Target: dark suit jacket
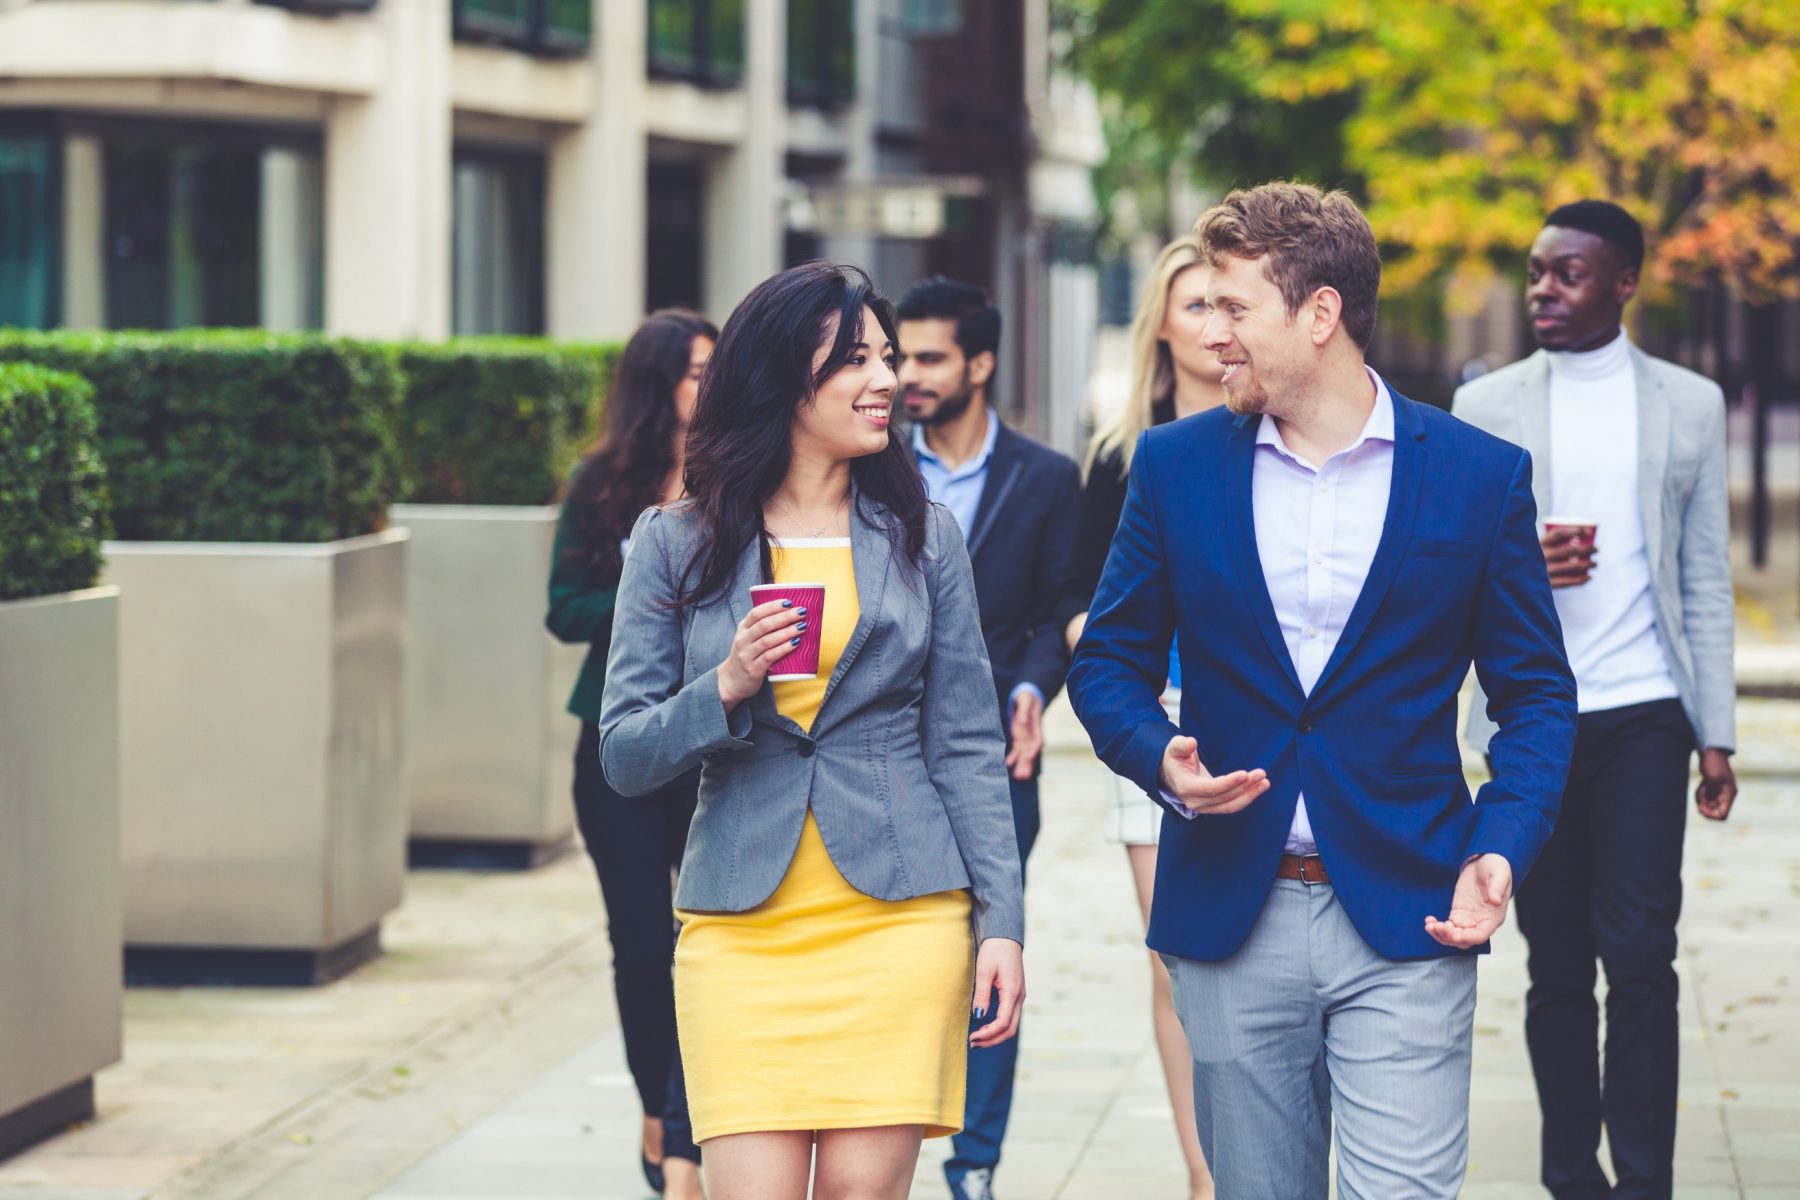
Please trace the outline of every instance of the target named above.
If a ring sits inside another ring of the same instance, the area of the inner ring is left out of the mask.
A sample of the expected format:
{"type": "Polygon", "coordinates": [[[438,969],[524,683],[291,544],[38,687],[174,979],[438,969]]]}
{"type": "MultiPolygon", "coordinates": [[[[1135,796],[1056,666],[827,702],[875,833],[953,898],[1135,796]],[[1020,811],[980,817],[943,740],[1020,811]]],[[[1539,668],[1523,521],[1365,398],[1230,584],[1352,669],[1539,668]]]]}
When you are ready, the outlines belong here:
{"type": "Polygon", "coordinates": [[[1166,743],[1180,732],[1197,738],[1201,761],[1215,774],[1264,767],[1271,788],[1240,813],[1164,820],[1148,941],[1157,951],[1203,961],[1223,961],[1241,946],[1265,905],[1301,791],[1334,893],[1367,945],[1392,960],[1456,955],[1424,933],[1424,916],[1445,912],[1464,860],[1486,852],[1502,853],[1522,882],[1554,826],[1575,739],[1575,690],[1536,533],[1530,457],[1517,447],[1395,393],[1396,434],[1391,492],[1379,547],[1334,653],[1309,694],[1298,681],[1265,580],[1253,520],[1252,477],[1258,421],[1220,408],[1146,432],[1133,459],[1125,507],[1070,675],[1071,699],[1100,756],[1113,770],[1155,796],[1166,743]],[[1499,728],[1490,745],[1495,775],[1471,804],[1456,736],[1457,696],[1472,660],[1499,728]],[[1172,636],[1178,634],[1183,683],[1179,730],[1160,706],[1172,636]]]}
{"type": "Polygon", "coordinates": [[[973,567],[980,615],[1004,728],[1011,728],[1007,700],[1015,685],[1032,682],[1049,702],[1061,691],[1070,661],[1063,633],[1069,619],[1087,607],[1087,598],[1078,594],[1074,558],[1075,531],[1080,509],[1080,471],[1070,459],[1001,424],[968,545],[973,567]]]}

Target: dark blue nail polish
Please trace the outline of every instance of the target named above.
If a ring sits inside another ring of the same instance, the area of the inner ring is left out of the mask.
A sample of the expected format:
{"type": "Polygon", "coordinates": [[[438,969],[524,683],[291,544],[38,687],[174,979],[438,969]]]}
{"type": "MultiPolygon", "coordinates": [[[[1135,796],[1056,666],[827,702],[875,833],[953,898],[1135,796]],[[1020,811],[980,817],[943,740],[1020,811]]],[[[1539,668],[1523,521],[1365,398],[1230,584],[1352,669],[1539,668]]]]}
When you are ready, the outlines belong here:
{"type": "Polygon", "coordinates": [[[790,642],[790,646],[798,646],[802,640],[800,637],[793,637],[790,642]]]}
{"type": "Polygon", "coordinates": [[[808,622],[802,621],[797,626],[797,632],[804,633],[808,627],[808,622]]]}
{"type": "Polygon", "coordinates": [[[798,609],[798,615],[802,617],[806,616],[808,612],[807,608],[803,607],[798,609]]]}
{"type": "Polygon", "coordinates": [[[976,1008],[976,1016],[978,1020],[985,1019],[987,1011],[985,1007],[976,1008]]]}
{"type": "Polygon", "coordinates": [[[783,608],[793,608],[794,602],[790,599],[783,599],[780,603],[783,608]]]}

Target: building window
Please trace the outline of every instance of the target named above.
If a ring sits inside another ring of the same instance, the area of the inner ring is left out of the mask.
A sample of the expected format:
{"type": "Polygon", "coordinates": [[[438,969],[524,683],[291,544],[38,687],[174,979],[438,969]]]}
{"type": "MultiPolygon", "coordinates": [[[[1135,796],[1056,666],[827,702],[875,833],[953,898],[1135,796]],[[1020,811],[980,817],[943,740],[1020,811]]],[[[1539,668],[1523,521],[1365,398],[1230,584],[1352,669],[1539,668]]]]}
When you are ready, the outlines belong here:
{"type": "Polygon", "coordinates": [[[745,0],[648,0],[648,67],[652,76],[683,79],[713,86],[737,86],[743,81],[745,61],[745,0]]]}
{"type": "Polygon", "coordinates": [[[111,139],[105,149],[106,322],[112,328],[166,329],[193,326],[254,326],[260,323],[260,240],[261,174],[260,151],[250,146],[187,141],[172,143],[111,139]]]}
{"type": "Polygon", "coordinates": [[[586,53],[592,42],[595,0],[540,0],[541,24],[538,33],[539,45],[547,51],[576,54],[586,53]]]}
{"type": "Polygon", "coordinates": [[[454,177],[452,294],[453,332],[459,335],[541,335],[545,329],[545,165],[542,156],[515,152],[459,150],[455,156],[454,177]]]}
{"type": "Polygon", "coordinates": [[[856,88],[856,48],[854,0],[789,0],[788,27],[787,92],[792,101],[829,106],[845,104],[854,99],[856,88]]]}
{"type": "Polygon", "coordinates": [[[706,186],[703,167],[697,163],[653,160],[647,170],[647,216],[645,301],[647,311],[673,306],[700,308],[702,300],[706,186]]]}
{"type": "Polygon", "coordinates": [[[545,54],[585,54],[591,45],[594,0],[452,0],[453,35],[459,40],[493,43],[545,54]]]}
{"type": "Polygon", "coordinates": [[[0,137],[0,326],[48,327],[58,323],[60,303],[57,292],[60,257],[58,230],[59,187],[55,161],[56,140],[48,136],[0,137]]]}
{"type": "Polygon", "coordinates": [[[453,0],[453,29],[458,38],[521,45],[528,44],[532,37],[534,0],[453,0]]]}
{"type": "Polygon", "coordinates": [[[256,0],[256,2],[273,6],[295,9],[312,14],[328,14],[340,12],[365,12],[374,8],[378,0],[256,0]]]}
{"type": "Polygon", "coordinates": [[[902,0],[902,27],[912,36],[949,36],[961,31],[965,19],[964,0],[902,0]]]}

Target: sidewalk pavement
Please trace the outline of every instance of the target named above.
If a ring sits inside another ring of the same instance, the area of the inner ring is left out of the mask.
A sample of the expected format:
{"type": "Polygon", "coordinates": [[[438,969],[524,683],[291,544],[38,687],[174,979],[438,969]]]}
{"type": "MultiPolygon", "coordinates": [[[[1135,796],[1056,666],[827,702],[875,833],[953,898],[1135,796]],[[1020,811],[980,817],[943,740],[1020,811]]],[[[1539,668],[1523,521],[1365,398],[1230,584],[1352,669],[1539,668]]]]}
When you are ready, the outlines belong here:
{"type": "MultiPolygon", "coordinates": [[[[636,1167],[637,1107],[619,1047],[597,891],[586,859],[573,855],[532,874],[413,873],[405,906],[386,926],[387,955],[344,982],[315,990],[132,990],[127,997],[126,1060],[99,1076],[100,1118],[0,1164],[0,1200],[421,1200],[480,1197],[514,1200],[635,1200],[648,1194],[636,1167]]],[[[1004,1200],[1131,1200],[1183,1196],[1185,1185],[1148,1020],[1149,972],[1124,854],[1102,840],[1109,781],[1059,703],[1044,788],[1045,830],[1031,864],[1028,969],[1031,990],[1013,1123],[997,1185],[1004,1200]]],[[[1789,917],[1800,894],[1800,705],[1752,700],[1743,704],[1745,793],[1729,825],[1694,822],[1689,834],[1682,958],[1683,1088],[1677,1195],[1682,1200],[1800,1200],[1800,928],[1789,917]]],[[[1522,1043],[1523,947],[1510,925],[1483,966],[1478,1012],[1469,1200],[1536,1198],[1536,1100],[1522,1043]]],[[[915,1195],[941,1197],[940,1141],[927,1143],[915,1195]]]]}

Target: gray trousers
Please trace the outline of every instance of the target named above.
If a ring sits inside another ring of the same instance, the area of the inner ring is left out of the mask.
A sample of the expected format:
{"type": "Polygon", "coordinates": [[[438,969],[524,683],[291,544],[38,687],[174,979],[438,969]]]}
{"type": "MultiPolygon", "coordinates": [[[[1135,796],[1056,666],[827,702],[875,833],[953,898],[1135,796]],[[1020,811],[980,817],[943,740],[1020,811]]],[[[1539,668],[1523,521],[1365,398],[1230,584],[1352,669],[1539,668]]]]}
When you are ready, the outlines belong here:
{"type": "Polygon", "coordinates": [[[1248,940],[1231,958],[1215,964],[1163,955],[1172,977],[1175,1005],[1192,1052],[1199,1137],[1222,1200],[1326,1200],[1333,1120],[1337,1128],[1339,1200],[1454,1200],[1466,1170],[1476,961],[1468,956],[1403,962],[1385,959],[1364,943],[1328,887],[1278,879],[1248,940]]]}

